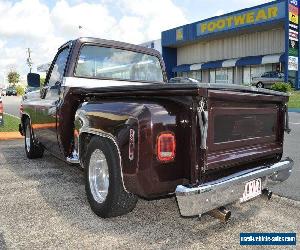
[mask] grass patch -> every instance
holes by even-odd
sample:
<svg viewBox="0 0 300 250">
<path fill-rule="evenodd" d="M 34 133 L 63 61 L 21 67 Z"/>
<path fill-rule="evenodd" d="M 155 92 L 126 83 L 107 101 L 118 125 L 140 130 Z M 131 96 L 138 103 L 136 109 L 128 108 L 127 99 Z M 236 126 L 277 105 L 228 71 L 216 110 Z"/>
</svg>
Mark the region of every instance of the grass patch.
<svg viewBox="0 0 300 250">
<path fill-rule="evenodd" d="M 19 131 L 19 127 L 20 119 L 17 118 L 6 114 L 3 115 L 4 119 L 4 125 L 0 126 L 0 132 L 14 132 Z"/>
<path fill-rule="evenodd" d="M 300 108 L 300 91 L 292 91 L 289 99 L 288 106 L 290 108 Z"/>
</svg>

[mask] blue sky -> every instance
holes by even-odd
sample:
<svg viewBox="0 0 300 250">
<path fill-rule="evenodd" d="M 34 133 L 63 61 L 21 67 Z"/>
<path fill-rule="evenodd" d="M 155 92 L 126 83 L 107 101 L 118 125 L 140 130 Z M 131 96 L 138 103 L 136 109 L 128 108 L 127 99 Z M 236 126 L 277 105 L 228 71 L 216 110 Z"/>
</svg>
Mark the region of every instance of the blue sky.
<svg viewBox="0 0 300 250">
<path fill-rule="evenodd" d="M 150 40 L 160 38 L 161 31 L 214 16 L 249 7 L 269 2 L 269 0 L 150 0 L 29 0 L 0 0 L 0 86 L 9 69 L 16 69 L 24 78 L 28 70 L 26 63 L 26 48 L 31 47 L 34 67 L 52 60 L 57 48 L 66 41 L 81 36 L 92 36 L 123 41 L 137 44 Z M 78 25 L 84 27 L 79 30 Z"/>
</svg>

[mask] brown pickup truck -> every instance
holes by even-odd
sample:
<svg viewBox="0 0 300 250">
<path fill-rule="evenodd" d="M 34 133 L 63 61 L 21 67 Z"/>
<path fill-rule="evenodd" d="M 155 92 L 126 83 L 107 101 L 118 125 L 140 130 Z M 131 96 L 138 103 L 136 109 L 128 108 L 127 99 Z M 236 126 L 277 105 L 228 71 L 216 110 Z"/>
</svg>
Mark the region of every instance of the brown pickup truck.
<svg viewBox="0 0 300 250">
<path fill-rule="evenodd" d="M 22 101 L 20 131 L 25 137 L 25 150 L 28 158 L 42 157 L 45 149 L 57 157 L 71 164 L 79 164 L 84 169 L 87 197 L 93 211 L 101 217 L 110 217 L 125 214 L 135 207 L 138 197 L 150 199 L 176 195 L 181 216 L 193 216 L 208 213 L 223 220 L 227 220 L 231 213 L 223 207 L 235 201 L 244 202 L 260 195 L 271 198 L 270 186 L 288 179 L 294 162 L 290 159 L 282 159 L 284 131 L 288 130 L 287 95 L 269 90 L 233 85 L 202 84 L 198 83 L 182 84 L 167 83 L 164 63 L 159 53 L 151 49 L 119 42 L 92 38 L 79 38 L 60 47 L 52 63 L 46 78 L 45 85 Z M 28 85 L 34 87 L 40 86 L 39 75 L 31 73 L 28 77 Z"/>
</svg>

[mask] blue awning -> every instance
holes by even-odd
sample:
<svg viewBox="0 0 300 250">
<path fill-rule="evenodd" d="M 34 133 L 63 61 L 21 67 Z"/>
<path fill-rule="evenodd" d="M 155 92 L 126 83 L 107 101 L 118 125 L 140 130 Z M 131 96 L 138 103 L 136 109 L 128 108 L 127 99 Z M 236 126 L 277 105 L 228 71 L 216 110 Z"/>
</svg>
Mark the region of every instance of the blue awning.
<svg viewBox="0 0 300 250">
<path fill-rule="evenodd" d="M 222 68 L 222 64 L 224 60 L 220 60 L 216 61 L 213 61 L 205 63 L 201 65 L 201 69 L 209 69 L 218 68 Z"/>
<path fill-rule="evenodd" d="M 239 58 L 224 60 L 220 60 L 201 63 L 193 64 L 185 64 L 179 65 L 173 68 L 172 71 L 175 72 L 187 72 L 195 70 L 200 70 L 211 69 L 222 68 L 240 66 L 258 65 L 263 64 L 277 63 L 279 62 L 284 63 L 285 61 L 285 54 L 269 54 L 271 55 L 250 56 Z"/>
<path fill-rule="evenodd" d="M 179 65 L 173 68 L 172 71 L 175 72 L 186 72 L 190 71 L 190 64 L 181 64 L 183 65 Z"/>
<path fill-rule="evenodd" d="M 247 56 L 249 57 L 244 57 L 239 59 L 238 61 L 237 59 L 236 66 L 256 65 L 258 65 L 262 63 L 262 57 L 264 56 Z"/>
</svg>

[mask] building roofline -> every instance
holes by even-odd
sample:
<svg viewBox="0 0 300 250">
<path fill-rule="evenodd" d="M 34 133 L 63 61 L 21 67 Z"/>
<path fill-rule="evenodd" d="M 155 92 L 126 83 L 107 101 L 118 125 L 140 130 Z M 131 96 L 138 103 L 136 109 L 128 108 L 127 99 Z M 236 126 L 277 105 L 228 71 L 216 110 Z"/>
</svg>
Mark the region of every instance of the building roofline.
<svg viewBox="0 0 300 250">
<path fill-rule="evenodd" d="M 198 23 L 212 20 L 216 18 L 221 18 L 230 15 L 236 14 L 242 12 L 247 11 L 258 8 L 264 7 L 270 5 L 276 4 L 280 2 L 285 2 L 285 0 L 277 0 L 273 1 L 266 3 L 250 7 L 249 7 L 242 9 L 226 13 L 223 14 L 219 16 L 215 16 L 200 20 L 198 20 L 198 21 L 186 24 L 163 31 L 162 32 L 162 33 L 170 31 L 176 29 L 182 28 L 187 26 L 192 25 L 198 24 Z"/>
</svg>

